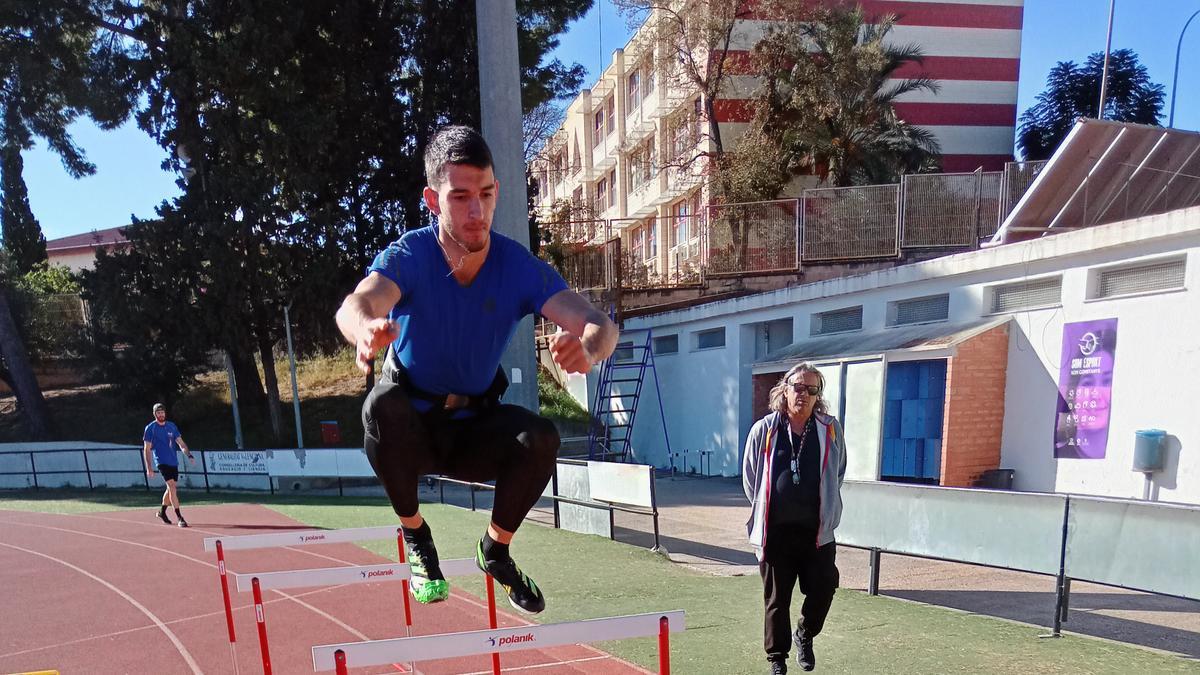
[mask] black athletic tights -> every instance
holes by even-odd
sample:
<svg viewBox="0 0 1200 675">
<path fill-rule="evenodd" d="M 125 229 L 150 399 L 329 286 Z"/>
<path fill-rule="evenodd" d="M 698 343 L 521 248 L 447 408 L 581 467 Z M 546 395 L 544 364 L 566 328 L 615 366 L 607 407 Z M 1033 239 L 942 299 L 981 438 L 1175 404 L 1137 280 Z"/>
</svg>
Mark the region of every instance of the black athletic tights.
<svg viewBox="0 0 1200 675">
<path fill-rule="evenodd" d="M 543 492 L 553 473 L 560 441 L 559 435 L 553 423 L 517 405 L 498 405 L 481 411 L 469 418 L 451 420 L 445 411 L 436 409 L 420 414 L 414 409 L 407 393 L 391 367 L 386 367 L 380 381 L 367 396 L 362 409 L 367 457 L 384 487 L 397 515 L 408 518 L 418 512 L 418 483 L 420 475 L 437 473 L 472 482 L 496 481 L 492 521 L 507 532 L 515 532 Z"/>
</svg>

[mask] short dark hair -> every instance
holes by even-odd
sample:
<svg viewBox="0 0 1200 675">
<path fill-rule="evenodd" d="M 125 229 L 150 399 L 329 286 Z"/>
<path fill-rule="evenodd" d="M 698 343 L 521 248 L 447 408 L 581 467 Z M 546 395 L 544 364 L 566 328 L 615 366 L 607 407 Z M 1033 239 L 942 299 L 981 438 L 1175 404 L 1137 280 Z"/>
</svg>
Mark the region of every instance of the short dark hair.
<svg viewBox="0 0 1200 675">
<path fill-rule="evenodd" d="M 466 165 L 482 169 L 494 167 L 491 151 L 482 135 L 474 129 L 466 126 L 454 125 L 440 128 L 430 140 L 424 154 L 424 161 L 427 184 L 433 188 L 439 185 L 445 180 L 447 164 L 455 164 Z"/>
</svg>

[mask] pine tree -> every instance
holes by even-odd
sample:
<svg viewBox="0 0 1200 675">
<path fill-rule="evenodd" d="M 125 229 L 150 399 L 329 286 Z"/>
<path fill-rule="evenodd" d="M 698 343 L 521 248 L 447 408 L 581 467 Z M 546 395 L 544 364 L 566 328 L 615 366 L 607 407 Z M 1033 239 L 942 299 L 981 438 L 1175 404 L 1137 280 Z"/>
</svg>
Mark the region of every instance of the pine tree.
<svg viewBox="0 0 1200 675">
<path fill-rule="evenodd" d="M 29 206 L 27 189 L 23 176 L 23 161 L 19 147 L 10 143 L 0 144 L 0 226 L 3 236 L 3 246 L 8 253 L 15 270 L 19 275 L 31 271 L 36 264 L 47 259 L 46 241 L 39 224 Z M 5 139 L 9 137 L 7 123 L 4 132 Z M 5 112 L 6 119 L 12 113 Z"/>
<path fill-rule="evenodd" d="M 1080 117 L 1097 118 L 1104 61 L 1103 53 L 1097 52 L 1089 56 L 1085 64 L 1081 66 L 1071 61 L 1058 62 L 1048 75 L 1045 90 L 1037 96 L 1035 104 L 1021 115 L 1017 143 L 1025 160 L 1042 160 L 1050 157 Z M 1103 119 L 1152 125 L 1159 125 L 1164 99 L 1164 86 L 1152 82 L 1146 69 L 1132 50 L 1122 49 L 1110 53 L 1108 81 Z"/>
</svg>

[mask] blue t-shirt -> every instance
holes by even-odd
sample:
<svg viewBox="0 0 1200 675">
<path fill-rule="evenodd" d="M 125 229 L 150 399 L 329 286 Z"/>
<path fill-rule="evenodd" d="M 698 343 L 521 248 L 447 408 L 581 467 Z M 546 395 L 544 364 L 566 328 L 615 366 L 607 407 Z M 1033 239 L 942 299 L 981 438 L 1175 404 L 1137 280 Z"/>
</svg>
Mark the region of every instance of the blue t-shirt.
<svg viewBox="0 0 1200 675">
<path fill-rule="evenodd" d="M 378 255 L 366 273 L 377 272 L 398 284 L 402 298 L 388 316 L 397 323 L 398 336 L 392 347 L 415 387 L 436 394 L 481 395 L 494 380 L 503 352 L 523 317 L 539 311 L 548 299 L 568 286 L 554 268 L 511 239 L 493 232 L 487 257 L 475 279 L 465 288 L 455 279 L 436 238 L 436 229 L 431 226 L 408 232 Z"/>
<path fill-rule="evenodd" d="M 167 421 L 161 425 L 152 420 L 144 429 L 143 441 L 151 443 L 156 465 L 163 465 L 178 466 L 177 452 L 178 448 L 176 441 L 182 436 L 173 422 Z"/>
</svg>

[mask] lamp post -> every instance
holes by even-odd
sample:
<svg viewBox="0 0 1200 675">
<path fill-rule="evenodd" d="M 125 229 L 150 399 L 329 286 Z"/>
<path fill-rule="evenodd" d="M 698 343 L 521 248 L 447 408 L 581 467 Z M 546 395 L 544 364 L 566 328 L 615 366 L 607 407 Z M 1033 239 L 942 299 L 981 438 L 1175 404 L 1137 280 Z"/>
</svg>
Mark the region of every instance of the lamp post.
<svg viewBox="0 0 1200 675">
<path fill-rule="evenodd" d="M 1173 120 L 1176 100 L 1179 64 L 1182 42 L 1185 32 L 1194 18 L 1200 14 L 1200 10 L 1196 10 L 1185 23 L 1178 38 L 1177 45 L 1172 86 L 1171 101 L 1168 123 L 1168 128 L 1173 128 Z"/>
<path fill-rule="evenodd" d="M 1115 0 L 1110 0 L 1106 45 L 1103 64 L 1098 112 L 1097 119 L 1104 120 L 1104 109 L 1107 87 L 1107 80 L 1111 48 L 1113 22 L 1115 6 Z"/>
</svg>

